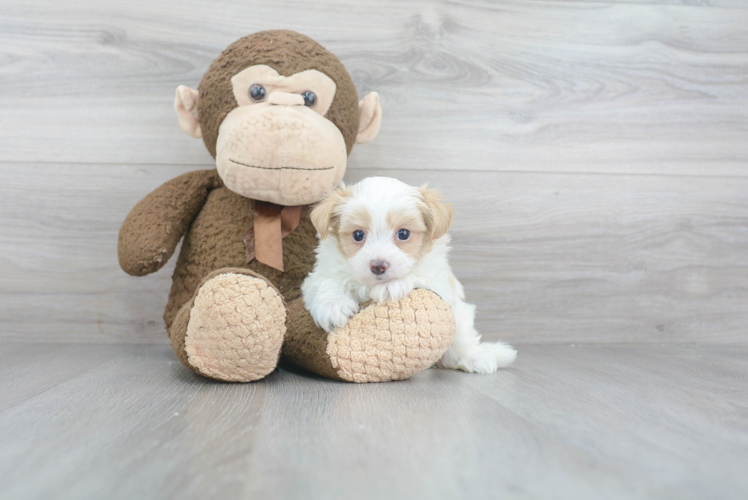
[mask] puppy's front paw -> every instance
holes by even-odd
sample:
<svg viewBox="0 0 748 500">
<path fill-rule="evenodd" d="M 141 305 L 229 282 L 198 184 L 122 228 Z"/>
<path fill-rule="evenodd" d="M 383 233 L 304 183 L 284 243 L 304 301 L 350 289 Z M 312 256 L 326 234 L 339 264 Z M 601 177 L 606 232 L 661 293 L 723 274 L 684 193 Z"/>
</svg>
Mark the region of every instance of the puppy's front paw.
<svg viewBox="0 0 748 500">
<path fill-rule="evenodd" d="M 359 304 L 353 299 L 346 297 L 338 300 L 315 305 L 312 315 L 315 323 L 329 333 L 336 328 L 344 325 L 348 322 L 349 318 L 356 314 L 359 310 Z"/>
<path fill-rule="evenodd" d="M 414 289 L 412 278 L 404 278 L 402 279 L 394 280 L 381 284 L 376 285 L 371 288 L 370 297 L 377 302 L 381 303 L 390 302 L 398 302 L 407 296 Z"/>
</svg>

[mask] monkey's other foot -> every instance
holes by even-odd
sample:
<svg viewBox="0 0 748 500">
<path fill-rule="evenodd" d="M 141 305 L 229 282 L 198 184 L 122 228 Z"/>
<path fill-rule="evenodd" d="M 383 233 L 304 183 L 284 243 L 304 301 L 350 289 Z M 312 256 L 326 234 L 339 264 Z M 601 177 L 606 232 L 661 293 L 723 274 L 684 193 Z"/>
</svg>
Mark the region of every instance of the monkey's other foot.
<svg viewBox="0 0 748 500">
<path fill-rule="evenodd" d="M 278 363 L 281 348 L 286 330 L 286 310 L 284 302 L 278 291 L 263 278 L 242 270 L 210 275 L 199 288 L 193 300 L 184 306 L 170 330 L 175 353 L 187 367 L 204 376 L 223 381 L 246 382 L 262 379 L 274 370 Z M 187 320 L 186 329 L 179 328 L 179 323 L 183 323 Z"/>
<path fill-rule="evenodd" d="M 416 289 L 398 303 L 372 304 L 349 320 L 347 324 L 334 330 L 327 338 L 327 355 L 339 378 L 353 382 L 363 383 L 406 379 L 434 365 L 446 351 L 451 343 L 455 332 L 454 317 L 448 305 L 435 293 L 422 289 Z"/>
</svg>

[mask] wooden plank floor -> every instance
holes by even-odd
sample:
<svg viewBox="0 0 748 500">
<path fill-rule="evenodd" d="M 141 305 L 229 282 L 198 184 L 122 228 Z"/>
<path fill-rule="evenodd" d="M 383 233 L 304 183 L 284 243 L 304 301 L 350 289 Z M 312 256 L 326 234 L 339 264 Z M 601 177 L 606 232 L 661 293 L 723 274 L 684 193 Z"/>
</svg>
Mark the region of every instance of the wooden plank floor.
<svg viewBox="0 0 748 500">
<path fill-rule="evenodd" d="M 213 383 L 194 375 L 176 361 L 168 345 L 2 344 L 0 361 L 0 498 L 121 499 L 194 498 L 424 498 L 723 499 L 748 498 L 748 347 L 705 345 L 521 345 L 516 366 L 487 377 L 433 368 L 405 382 L 363 385 L 341 383 L 282 368 L 263 381 L 250 384 Z"/>
</svg>

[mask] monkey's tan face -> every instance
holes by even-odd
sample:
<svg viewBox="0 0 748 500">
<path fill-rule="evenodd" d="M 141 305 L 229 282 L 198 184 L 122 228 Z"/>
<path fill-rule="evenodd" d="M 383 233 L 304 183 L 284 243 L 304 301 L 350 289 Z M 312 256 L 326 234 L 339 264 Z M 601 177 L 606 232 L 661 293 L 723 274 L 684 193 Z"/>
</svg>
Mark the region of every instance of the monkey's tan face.
<svg viewBox="0 0 748 500">
<path fill-rule="evenodd" d="M 353 144 L 365 143 L 375 139 L 381 123 L 382 112 L 377 92 L 371 92 L 357 103 L 355 86 L 340 61 L 312 40 L 296 33 L 280 30 L 256 33 L 235 42 L 216 59 L 202 79 L 199 91 L 180 85 L 176 90 L 174 105 L 182 130 L 192 137 L 201 138 L 216 160 L 217 171 L 229 189 L 248 198 L 289 206 L 311 204 L 319 201 L 340 183 L 345 171 L 348 155 Z M 303 68 L 305 63 L 307 68 L 285 77 L 279 74 L 293 68 Z M 242 65 L 242 60 L 252 60 L 251 66 Z"/>
<path fill-rule="evenodd" d="M 309 70 L 287 77 L 280 76 L 274 69 L 264 65 L 257 65 L 246 69 L 232 78 L 234 96 L 239 106 L 227 115 L 220 126 L 216 147 L 216 161 L 218 172 L 228 188 L 244 196 L 283 205 L 301 205 L 317 202 L 340 182 L 345 171 L 347 159 L 346 145 L 340 130 L 324 116 L 332 103 L 335 93 L 335 82 L 319 71 Z"/>
</svg>

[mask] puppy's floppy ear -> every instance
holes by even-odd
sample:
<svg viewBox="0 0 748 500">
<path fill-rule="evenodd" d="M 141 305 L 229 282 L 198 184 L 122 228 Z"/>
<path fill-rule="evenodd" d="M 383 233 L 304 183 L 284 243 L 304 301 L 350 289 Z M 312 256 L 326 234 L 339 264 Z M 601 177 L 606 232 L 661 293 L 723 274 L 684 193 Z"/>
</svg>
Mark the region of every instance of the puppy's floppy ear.
<svg viewBox="0 0 748 500">
<path fill-rule="evenodd" d="M 453 217 L 453 211 L 451 207 L 441 202 L 441 195 L 437 190 L 428 189 L 427 183 L 418 189 L 423 199 L 423 205 L 421 209 L 423 214 L 427 229 L 432 240 L 438 239 L 445 235 L 449 229 L 451 225 Z"/>
<path fill-rule="evenodd" d="M 341 183 L 339 187 L 313 209 L 310 215 L 312 223 L 323 241 L 329 234 L 331 228 L 336 226 L 339 216 L 339 209 L 351 196 L 350 188 Z"/>
</svg>

